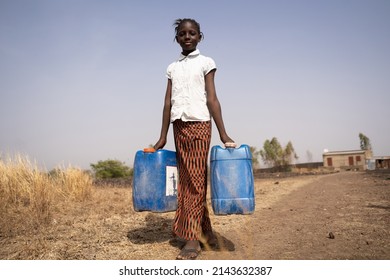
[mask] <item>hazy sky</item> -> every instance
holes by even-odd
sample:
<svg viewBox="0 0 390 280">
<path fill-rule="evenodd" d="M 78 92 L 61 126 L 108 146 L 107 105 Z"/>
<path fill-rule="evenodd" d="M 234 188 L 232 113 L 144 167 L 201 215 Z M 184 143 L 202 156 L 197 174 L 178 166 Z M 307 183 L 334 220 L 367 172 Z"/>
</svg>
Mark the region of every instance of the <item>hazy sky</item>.
<svg viewBox="0 0 390 280">
<path fill-rule="evenodd" d="M 23 153 L 49 169 L 66 164 L 87 169 L 99 160 L 116 159 L 132 166 L 135 152 L 157 142 L 160 132 L 163 101 L 167 81 L 165 74 L 167 66 L 179 56 L 180 48 L 174 41 L 173 21 L 177 18 L 194 17 L 200 24 L 205 39 L 198 46 L 202 53 L 213 58 L 217 63 L 216 86 L 228 134 L 238 143 L 262 148 L 265 140 L 276 136 L 283 146 L 291 141 L 299 157 L 299 162 L 308 162 L 308 152 L 314 161 L 321 161 L 324 148 L 332 151 L 360 149 L 358 133 L 363 133 L 370 138 L 375 156 L 390 156 L 390 0 L 310 0 L 201 1 L 59 0 L 0 0 L 0 150 L 2 154 Z M 212 146 L 221 144 L 218 133 L 214 125 Z M 174 149 L 171 126 L 166 149 Z"/>
</svg>

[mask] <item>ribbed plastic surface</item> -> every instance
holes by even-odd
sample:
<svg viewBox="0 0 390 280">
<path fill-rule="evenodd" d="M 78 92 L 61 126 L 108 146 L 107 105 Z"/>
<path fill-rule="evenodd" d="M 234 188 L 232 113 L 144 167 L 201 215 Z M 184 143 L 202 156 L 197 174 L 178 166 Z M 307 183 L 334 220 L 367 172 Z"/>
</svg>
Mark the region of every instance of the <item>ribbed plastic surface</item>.
<svg viewBox="0 0 390 280">
<path fill-rule="evenodd" d="M 252 157 L 249 146 L 244 144 L 237 148 L 228 148 L 226 149 L 219 146 L 212 146 L 210 157 L 211 187 L 211 199 L 213 211 L 216 215 L 241 214 L 252 214 L 255 208 L 254 185 L 254 181 L 252 163 Z"/>
<path fill-rule="evenodd" d="M 178 179 L 176 159 L 176 154 L 174 151 L 164 150 L 158 150 L 152 153 L 141 151 L 137 151 L 134 162 L 133 171 L 133 206 L 135 211 L 169 212 L 177 210 L 177 187 Z"/>
</svg>

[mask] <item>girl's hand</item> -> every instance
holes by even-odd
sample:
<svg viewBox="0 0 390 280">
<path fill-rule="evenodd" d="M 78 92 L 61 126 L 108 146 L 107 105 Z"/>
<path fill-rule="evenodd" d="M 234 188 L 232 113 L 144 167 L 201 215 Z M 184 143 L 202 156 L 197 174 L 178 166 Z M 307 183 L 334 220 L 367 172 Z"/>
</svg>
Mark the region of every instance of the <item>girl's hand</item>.
<svg viewBox="0 0 390 280">
<path fill-rule="evenodd" d="M 221 140 L 224 144 L 229 143 L 234 143 L 236 142 L 227 135 L 224 136 L 221 136 Z"/>
<path fill-rule="evenodd" d="M 153 148 L 156 150 L 161 149 L 166 145 L 167 140 L 165 139 L 159 139 L 157 143 L 155 144 Z"/>
</svg>

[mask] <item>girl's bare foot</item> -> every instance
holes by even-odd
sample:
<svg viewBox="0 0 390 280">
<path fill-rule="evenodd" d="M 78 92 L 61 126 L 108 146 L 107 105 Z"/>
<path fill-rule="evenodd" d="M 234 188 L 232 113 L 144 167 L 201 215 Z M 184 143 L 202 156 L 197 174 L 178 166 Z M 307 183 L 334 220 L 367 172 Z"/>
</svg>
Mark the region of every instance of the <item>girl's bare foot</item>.
<svg viewBox="0 0 390 280">
<path fill-rule="evenodd" d="M 211 231 L 204 233 L 204 237 L 202 242 L 205 243 L 202 245 L 205 245 L 212 249 L 214 249 L 218 247 L 218 240 L 214 233 Z"/>
<path fill-rule="evenodd" d="M 179 254 L 176 258 L 178 260 L 193 260 L 197 258 L 201 251 L 201 249 L 199 241 L 195 240 L 189 240 L 191 241 L 187 241 L 185 245 L 182 249 Z"/>
</svg>

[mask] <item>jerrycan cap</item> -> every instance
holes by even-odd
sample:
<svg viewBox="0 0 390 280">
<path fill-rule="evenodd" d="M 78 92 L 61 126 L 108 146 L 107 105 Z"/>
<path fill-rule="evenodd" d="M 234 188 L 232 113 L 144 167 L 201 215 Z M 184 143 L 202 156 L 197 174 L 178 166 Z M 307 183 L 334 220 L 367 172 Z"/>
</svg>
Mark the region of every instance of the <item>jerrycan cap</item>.
<svg viewBox="0 0 390 280">
<path fill-rule="evenodd" d="M 142 150 L 146 153 L 154 153 L 156 150 L 152 147 L 147 147 L 149 148 L 145 148 Z"/>
</svg>

